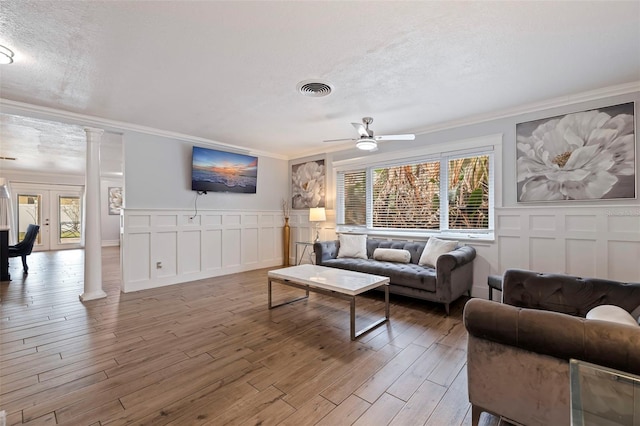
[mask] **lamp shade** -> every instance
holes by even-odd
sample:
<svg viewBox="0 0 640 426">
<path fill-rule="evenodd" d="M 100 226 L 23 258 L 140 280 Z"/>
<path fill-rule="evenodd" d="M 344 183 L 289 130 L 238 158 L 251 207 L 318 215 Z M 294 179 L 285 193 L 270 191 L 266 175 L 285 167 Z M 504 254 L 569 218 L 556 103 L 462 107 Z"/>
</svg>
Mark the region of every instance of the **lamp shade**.
<svg viewBox="0 0 640 426">
<path fill-rule="evenodd" d="M 309 221 L 312 222 L 317 222 L 326 221 L 326 214 L 325 209 L 324 207 L 321 207 L 317 208 L 310 208 L 309 211 Z"/>
</svg>

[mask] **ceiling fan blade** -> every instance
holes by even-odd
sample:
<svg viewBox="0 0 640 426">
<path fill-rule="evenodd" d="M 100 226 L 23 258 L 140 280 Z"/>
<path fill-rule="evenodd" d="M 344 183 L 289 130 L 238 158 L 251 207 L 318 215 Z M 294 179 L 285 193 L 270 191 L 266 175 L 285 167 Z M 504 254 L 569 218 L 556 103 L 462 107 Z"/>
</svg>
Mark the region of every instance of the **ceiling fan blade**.
<svg viewBox="0 0 640 426">
<path fill-rule="evenodd" d="M 416 135 L 412 134 L 402 134 L 400 135 L 380 135 L 373 137 L 377 140 L 383 141 L 392 140 L 414 140 Z"/>
<path fill-rule="evenodd" d="M 370 136 L 367 131 L 365 127 L 362 123 L 351 123 L 354 127 L 358 133 L 361 137 L 368 137 Z"/>
<path fill-rule="evenodd" d="M 332 142 L 349 141 L 355 141 L 355 139 L 351 138 L 343 138 L 339 139 L 335 139 L 327 140 L 323 140 L 323 142 Z"/>
</svg>

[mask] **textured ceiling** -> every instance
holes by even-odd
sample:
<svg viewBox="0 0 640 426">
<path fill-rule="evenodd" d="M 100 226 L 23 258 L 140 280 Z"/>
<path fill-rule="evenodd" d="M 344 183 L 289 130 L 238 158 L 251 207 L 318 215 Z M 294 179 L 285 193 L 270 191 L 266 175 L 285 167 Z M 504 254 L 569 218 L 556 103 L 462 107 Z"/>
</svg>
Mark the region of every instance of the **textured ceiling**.
<svg viewBox="0 0 640 426">
<path fill-rule="evenodd" d="M 354 128 L 348 123 L 373 115 L 376 134 L 418 132 L 435 125 L 598 88 L 640 80 L 640 2 L 484 2 L 430 2 L 200 1 L 42 1 L 4 0 L 0 2 L 0 42 L 16 50 L 15 64 L 0 67 L 0 98 L 185 134 L 291 158 L 327 148 L 321 140 L 354 137 Z M 333 84 L 334 92 L 326 98 L 306 98 L 295 91 L 298 81 L 318 78 Z M 3 132 L 0 155 L 10 155 L 21 145 L 7 142 L 12 132 Z M 29 156 L 43 153 L 31 147 Z"/>
</svg>

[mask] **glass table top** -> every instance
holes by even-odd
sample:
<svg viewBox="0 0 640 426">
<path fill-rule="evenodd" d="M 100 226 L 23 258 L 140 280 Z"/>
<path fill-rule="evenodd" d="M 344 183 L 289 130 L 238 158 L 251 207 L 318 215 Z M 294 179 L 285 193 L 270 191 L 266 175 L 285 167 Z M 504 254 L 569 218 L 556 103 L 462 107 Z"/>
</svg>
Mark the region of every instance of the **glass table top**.
<svg viewBox="0 0 640 426">
<path fill-rule="evenodd" d="M 571 359 L 570 364 L 571 426 L 640 426 L 640 376 L 635 375 L 600 366 L 582 361 Z"/>
</svg>

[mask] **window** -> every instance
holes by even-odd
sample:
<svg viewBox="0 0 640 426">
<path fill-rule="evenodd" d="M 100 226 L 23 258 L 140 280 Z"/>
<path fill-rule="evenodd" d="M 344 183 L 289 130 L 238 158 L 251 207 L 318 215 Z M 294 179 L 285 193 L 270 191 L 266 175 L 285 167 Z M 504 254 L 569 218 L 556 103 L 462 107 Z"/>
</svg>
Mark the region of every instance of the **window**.
<svg viewBox="0 0 640 426">
<path fill-rule="evenodd" d="M 58 207 L 59 227 L 58 232 L 60 244 L 79 243 L 81 235 L 81 201 L 79 196 L 58 196 Z"/>
<path fill-rule="evenodd" d="M 342 219 L 341 223 L 347 225 L 366 226 L 366 175 L 363 169 L 358 171 L 350 171 L 344 172 L 338 175 L 338 196 L 342 201 Z"/>
<path fill-rule="evenodd" d="M 490 176 L 489 169 L 489 155 L 484 155 L 448 160 L 448 229 L 489 229 Z"/>
<path fill-rule="evenodd" d="M 462 154 L 441 154 L 436 158 L 422 158 L 370 165 L 356 170 L 337 171 L 337 225 L 342 229 L 352 227 L 365 228 L 372 231 L 393 231 L 408 232 L 430 230 L 436 232 L 465 233 L 487 233 L 492 228 L 493 194 L 493 157 L 492 148 Z"/>
<path fill-rule="evenodd" d="M 372 170 L 373 175 L 372 180 L 373 190 L 372 223 L 374 228 L 409 229 L 439 229 L 440 162 L 426 162 L 392 167 L 376 168 Z"/>
</svg>

